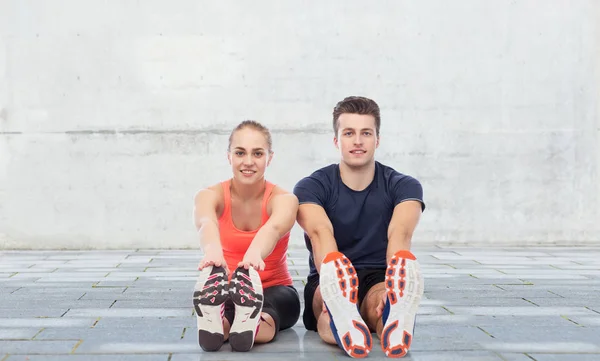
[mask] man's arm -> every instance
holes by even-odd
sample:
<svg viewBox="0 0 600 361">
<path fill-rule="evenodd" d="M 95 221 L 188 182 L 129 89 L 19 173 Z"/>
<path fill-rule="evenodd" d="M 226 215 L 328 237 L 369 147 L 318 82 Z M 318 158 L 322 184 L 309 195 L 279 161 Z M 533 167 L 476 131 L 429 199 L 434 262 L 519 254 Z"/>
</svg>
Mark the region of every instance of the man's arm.
<svg viewBox="0 0 600 361">
<path fill-rule="evenodd" d="M 261 261 L 270 255 L 277 243 L 286 233 L 290 231 L 294 224 L 298 208 L 298 201 L 295 195 L 288 193 L 275 195 L 271 198 L 271 214 L 267 222 L 259 229 L 247 251 L 242 263 L 247 263 L 244 261 L 255 261 L 259 255 Z M 264 269 L 264 263 L 259 269 Z"/>
<path fill-rule="evenodd" d="M 322 261 L 328 253 L 338 251 L 337 244 L 334 237 L 333 227 L 324 209 L 320 206 L 315 204 L 307 203 L 299 206 L 297 220 L 299 224 L 308 235 L 311 241 L 312 248 L 315 266 L 319 274 Z"/>
<path fill-rule="evenodd" d="M 217 215 L 218 199 L 218 195 L 214 190 L 208 189 L 204 189 L 197 193 L 194 200 L 194 221 L 200 240 L 200 244 L 204 254 L 204 258 L 199 266 L 199 270 L 209 265 L 222 266 L 227 268 L 223 258 L 222 246 L 221 246 Z"/>
<path fill-rule="evenodd" d="M 414 231 L 419 221 L 422 211 L 422 204 L 418 201 L 409 200 L 400 203 L 395 206 L 391 220 L 388 229 L 387 261 L 388 263 L 395 253 L 400 250 L 410 250 L 412 237 Z"/>
</svg>

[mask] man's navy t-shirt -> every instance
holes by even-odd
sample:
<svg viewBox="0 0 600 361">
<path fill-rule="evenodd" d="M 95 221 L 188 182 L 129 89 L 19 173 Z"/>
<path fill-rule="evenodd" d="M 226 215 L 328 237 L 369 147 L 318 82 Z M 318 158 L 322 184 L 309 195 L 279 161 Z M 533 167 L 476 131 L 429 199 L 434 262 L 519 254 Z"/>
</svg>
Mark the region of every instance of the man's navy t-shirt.
<svg viewBox="0 0 600 361">
<path fill-rule="evenodd" d="M 294 194 L 298 197 L 300 205 L 310 203 L 323 207 L 332 224 L 338 249 L 350 259 L 356 269 L 375 268 L 386 268 L 386 255 L 388 240 L 388 228 L 395 206 L 403 201 L 414 200 L 421 202 L 422 210 L 425 209 L 422 186 L 419 181 L 410 176 L 399 173 L 392 168 L 375 161 L 375 170 L 374 179 L 368 187 L 361 191 L 355 191 L 346 186 L 342 181 L 338 164 L 333 164 L 318 170 L 298 182 L 294 188 Z M 305 232 L 304 236 L 306 245 L 310 253 L 309 262 L 311 276 L 317 274 L 314 262 L 310 239 Z"/>
</svg>

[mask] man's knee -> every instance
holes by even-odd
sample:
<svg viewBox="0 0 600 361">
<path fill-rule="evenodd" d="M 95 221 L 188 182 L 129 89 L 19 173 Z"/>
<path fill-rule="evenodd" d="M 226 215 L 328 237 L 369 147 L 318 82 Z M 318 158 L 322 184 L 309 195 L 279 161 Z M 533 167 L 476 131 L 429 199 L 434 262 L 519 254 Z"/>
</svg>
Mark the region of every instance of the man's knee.
<svg viewBox="0 0 600 361">
<path fill-rule="evenodd" d="M 372 331 L 377 330 L 378 322 L 381 318 L 381 313 L 378 314 L 378 306 L 380 311 L 382 310 L 381 305 L 386 293 L 385 284 L 383 283 L 378 283 L 371 288 L 367 293 L 360 307 L 361 316 L 366 322 L 369 327 Z"/>
</svg>

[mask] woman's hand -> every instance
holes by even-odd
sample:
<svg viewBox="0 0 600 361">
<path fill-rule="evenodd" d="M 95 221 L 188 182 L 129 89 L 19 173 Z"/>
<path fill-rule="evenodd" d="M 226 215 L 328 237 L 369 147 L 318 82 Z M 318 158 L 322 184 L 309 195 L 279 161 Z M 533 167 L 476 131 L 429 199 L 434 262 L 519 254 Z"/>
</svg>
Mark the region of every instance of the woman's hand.
<svg viewBox="0 0 600 361">
<path fill-rule="evenodd" d="M 247 251 L 242 261 L 238 265 L 238 267 L 245 267 L 243 268 L 248 269 L 251 267 L 258 271 L 263 271 L 265 268 L 265 264 L 261 256 L 260 251 L 249 248 Z"/>
<path fill-rule="evenodd" d="M 205 268 L 210 266 L 223 267 L 228 275 L 229 273 L 228 269 L 227 264 L 223 256 L 222 252 L 212 251 L 207 251 L 198 266 L 198 270 L 201 270 Z"/>
</svg>

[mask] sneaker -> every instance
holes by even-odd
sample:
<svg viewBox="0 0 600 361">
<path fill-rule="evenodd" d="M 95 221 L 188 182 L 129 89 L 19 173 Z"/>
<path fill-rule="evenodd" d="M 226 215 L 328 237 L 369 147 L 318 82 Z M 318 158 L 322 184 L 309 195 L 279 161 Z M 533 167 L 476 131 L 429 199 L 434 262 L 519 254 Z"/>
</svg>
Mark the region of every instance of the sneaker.
<svg viewBox="0 0 600 361">
<path fill-rule="evenodd" d="M 366 357 L 372 348 L 372 337 L 368 327 L 360 315 L 358 307 L 358 279 L 354 268 L 349 259 L 339 252 L 331 252 L 324 259 L 320 271 L 320 289 L 323 300 L 330 317 L 330 326 L 338 346 L 350 356 L 356 358 Z"/>
<path fill-rule="evenodd" d="M 410 251 L 402 250 L 396 253 L 389 262 L 386 272 L 385 284 L 387 293 L 387 301 L 383 311 L 382 320 L 384 324 L 381 339 L 381 346 L 387 357 L 397 358 L 402 357 L 406 355 L 411 344 L 413 336 L 416 316 L 424 291 L 424 280 L 415 256 Z"/>
<path fill-rule="evenodd" d="M 210 266 L 203 269 L 198 277 L 193 296 L 193 303 L 197 319 L 198 337 L 199 345 L 206 351 L 218 351 L 224 342 L 223 319 L 224 305 L 229 295 L 227 287 L 227 275 L 225 269 L 221 267 Z"/>
<path fill-rule="evenodd" d="M 263 303 L 263 294 L 262 283 L 259 274 L 254 268 L 246 269 L 243 267 L 238 267 L 233 274 L 231 279 L 229 288 L 230 296 L 235 306 L 235 314 L 229 335 L 229 342 L 233 351 L 243 352 L 248 351 L 253 347 L 255 337 L 258 331 Z"/>
</svg>

